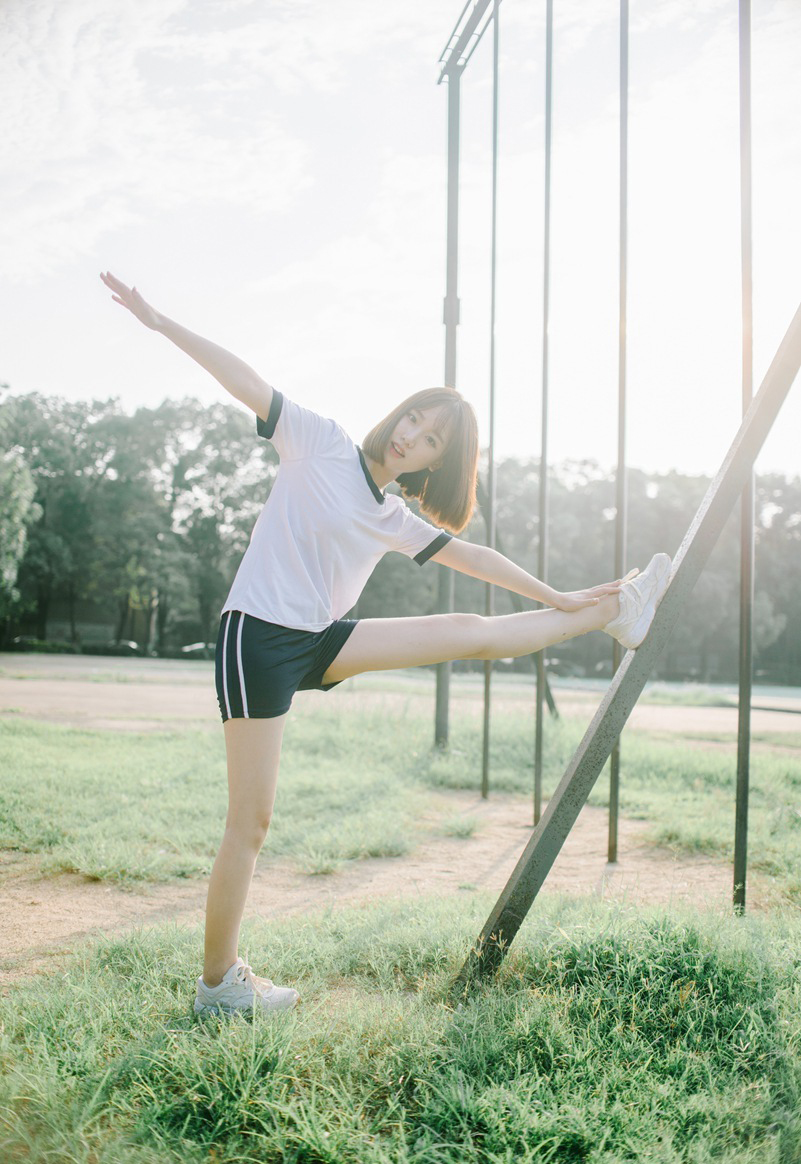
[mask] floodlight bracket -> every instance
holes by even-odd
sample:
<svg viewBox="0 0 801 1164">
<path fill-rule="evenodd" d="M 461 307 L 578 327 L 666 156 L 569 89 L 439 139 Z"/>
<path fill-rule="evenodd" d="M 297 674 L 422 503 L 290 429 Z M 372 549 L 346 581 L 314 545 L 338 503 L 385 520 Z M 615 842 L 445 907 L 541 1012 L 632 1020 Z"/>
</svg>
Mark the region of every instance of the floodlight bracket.
<svg viewBox="0 0 801 1164">
<path fill-rule="evenodd" d="M 437 84 L 442 83 L 446 76 L 455 71 L 461 72 L 467 64 L 493 17 L 495 10 L 500 4 L 501 0 L 474 0 L 471 7 L 471 0 L 467 1 L 439 58 L 442 68 Z"/>
</svg>

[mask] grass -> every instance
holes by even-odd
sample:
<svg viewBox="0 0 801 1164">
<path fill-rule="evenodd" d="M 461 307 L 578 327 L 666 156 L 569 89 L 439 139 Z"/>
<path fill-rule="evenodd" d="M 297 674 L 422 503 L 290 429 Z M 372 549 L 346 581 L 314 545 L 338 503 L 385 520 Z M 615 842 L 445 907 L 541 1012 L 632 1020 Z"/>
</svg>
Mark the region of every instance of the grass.
<svg viewBox="0 0 801 1164">
<path fill-rule="evenodd" d="M 222 733 L 216 730 L 143 733 L 81 730 L 11 718 L 0 721 L 0 744 L 6 768 L 0 795 L 0 844 L 9 849 L 40 854 L 44 871 L 72 871 L 125 886 L 208 874 L 221 835 L 226 798 Z M 405 855 L 430 835 L 469 838 L 477 824 L 436 802 L 441 790 L 478 788 L 482 728 L 480 706 L 465 695 L 454 706 L 451 747 L 444 753 L 430 748 L 431 710 L 424 676 L 413 676 L 392 689 L 389 675 L 297 708 L 287 723 L 277 802 L 267 853 L 293 860 L 310 875 L 334 874 L 345 862 L 369 857 Z M 734 832 L 735 734 L 693 731 L 677 746 L 675 734 L 628 729 L 623 737 L 621 809 L 626 816 L 652 822 L 651 840 L 675 851 L 730 859 Z M 755 732 L 751 771 L 749 868 L 771 878 L 772 892 L 795 904 L 801 902 L 801 737 L 800 733 Z M 494 708 L 491 741 L 491 789 L 530 798 L 533 734 L 527 692 L 512 687 Z M 545 797 L 556 785 L 585 728 L 583 719 L 564 717 L 546 724 L 544 759 Z M 589 803 L 606 805 L 607 783 L 602 774 Z"/>
<path fill-rule="evenodd" d="M 796 921 L 665 915 L 564 900 L 539 902 L 497 977 L 454 1008 L 449 999 L 449 986 L 490 903 L 483 898 L 340 910 L 279 924 L 252 924 L 245 933 L 254 965 L 298 986 L 304 1003 L 291 1014 L 196 1022 L 189 1011 L 200 946 L 200 933 L 168 927 L 102 942 L 69 964 L 54 990 L 46 977 L 25 981 L 0 1006 L 0 1152 L 4 1159 L 82 1164 L 191 1164 L 207 1161 L 271 1164 L 499 1164 L 514 1161 L 603 1164 L 640 1160 L 677 1164 L 787 1164 L 801 1158 L 801 1012 L 798 1007 L 801 931 Z"/>
<path fill-rule="evenodd" d="M 463 815 L 455 815 L 445 819 L 442 823 L 441 828 L 442 835 L 450 837 L 465 839 L 474 836 L 480 827 L 480 822 L 474 817 L 467 817 Z"/>
<path fill-rule="evenodd" d="M 190 1010 L 202 943 L 200 930 L 165 925 L 88 945 L 53 971 L 20 979 L 0 1002 L 0 1159 L 45 1164 L 363 1164 L 798 1164 L 801 1158 L 801 926 L 791 907 L 742 918 L 633 908 L 590 900 L 539 898 L 497 976 L 457 1004 L 449 988 L 493 902 L 467 881 L 450 897 L 325 911 L 279 922 L 246 922 L 242 946 L 257 971 L 299 987 L 304 1004 L 291 1014 L 197 1022 Z M 46 869 L 70 869 L 126 885 L 205 874 L 216 851 L 225 811 L 224 754 L 218 730 L 117 734 L 8 719 L 1 721 L 0 841 L 8 848 L 38 855 Z M 450 751 L 431 751 L 430 681 L 416 674 L 399 683 L 384 675 L 299 707 L 287 725 L 281 782 L 268 851 L 292 858 L 312 876 L 333 873 L 348 859 L 404 853 L 426 836 L 470 837 L 478 819 L 443 805 L 442 789 L 477 788 L 481 738 L 481 711 L 468 684 L 455 697 Z M 733 829 L 734 737 L 717 731 L 692 741 L 627 730 L 623 745 L 623 812 L 652 822 L 652 839 L 678 850 L 730 856 Z M 750 866 L 771 873 L 785 900 L 801 900 L 801 735 L 766 732 L 753 751 Z M 530 797 L 532 733 L 528 692 L 510 683 L 492 718 L 492 788 Z M 579 719 L 546 725 L 546 792 L 554 787 L 584 728 Z M 605 804 L 604 776 L 591 800 Z"/>
<path fill-rule="evenodd" d="M 641 703 L 674 706 L 737 707 L 737 696 L 703 684 L 668 684 L 652 683 L 647 686 L 641 697 Z"/>
<path fill-rule="evenodd" d="M 677 746 L 676 736 L 628 729 L 622 741 L 621 812 L 628 817 L 651 822 L 650 838 L 655 845 L 668 846 L 677 853 L 700 854 L 730 860 L 733 846 L 736 766 L 736 734 L 713 733 L 714 747 Z M 756 733 L 752 757 L 749 820 L 749 868 L 771 877 L 773 893 L 797 905 L 801 900 L 801 741 L 795 733 L 777 733 L 762 745 Z M 492 789 L 526 794 L 531 786 L 531 730 L 521 731 L 520 715 L 499 710 L 492 717 Z M 417 773 L 426 784 L 449 788 L 475 787 L 476 775 L 469 757 L 481 754 L 481 723 L 471 721 L 460 724 L 459 741 L 446 753 L 429 752 L 418 762 Z M 545 736 L 544 785 L 546 796 L 555 787 L 584 732 L 584 721 L 564 717 L 547 723 Z M 607 775 L 603 773 L 589 798 L 590 805 L 605 806 L 608 802 Z M 695 742 L 706 745 L 707 737 Z"/>
<path fill-rule="evenodd" d="M 221 732 L 125 733 L 80 730 L 22 720 L 0 721 L 0 747 L 7 765 L 0 797 L 0 842 L 5 848 L 42 854 L 45 872 L 71 871 L 125 885 L 207 874 L 221 837 L 226 805 L 224 745 Z M 415 822 L 432 795 L 408 773 L 398 774 L 397 755 L 386 750 L 378 756 L 370 745 L 379 727 L 377 718 L 359 717 L 355 721 L 330 714 L 288 724 L 269 852 L 296 858 L 302 866 L 337 868 L 345 860 L 374 856 L 395 856 L 405 853 L 426 830 Z"/>
</svg>

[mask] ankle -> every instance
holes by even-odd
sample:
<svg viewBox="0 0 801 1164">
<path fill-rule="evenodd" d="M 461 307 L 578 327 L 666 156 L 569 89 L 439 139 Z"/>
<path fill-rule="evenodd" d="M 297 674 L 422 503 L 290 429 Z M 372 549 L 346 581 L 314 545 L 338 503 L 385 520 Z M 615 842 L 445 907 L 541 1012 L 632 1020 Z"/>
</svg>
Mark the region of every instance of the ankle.
<svg viewBox="0 0 801 1164">
<path fill-rule="evenodd" d="M 620 612 L 620 602 L 617 594 L 612 594 L 606 596 L 599 601 L 597 609 L 602 628 L 610 622 L 617 618 Z"/>
<path fill-rule="evenodd" d="M 204 984 L 212 990 L 221 984 L 225 975 L 231 967 L 233 963 L 229 963 L 224 967 L 219 966 L 219 964 L 214 964 L 208 967 L 204 967 L 202 976 Z"/>
</svg>

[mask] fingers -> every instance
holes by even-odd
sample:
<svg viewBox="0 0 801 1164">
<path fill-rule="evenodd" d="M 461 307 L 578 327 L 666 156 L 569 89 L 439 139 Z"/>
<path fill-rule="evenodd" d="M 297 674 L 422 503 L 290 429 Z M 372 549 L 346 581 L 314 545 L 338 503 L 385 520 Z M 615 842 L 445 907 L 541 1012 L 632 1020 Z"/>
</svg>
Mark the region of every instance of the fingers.
<svg viewBox="0 0 801 1164">
<path fill-rule="evenodd" d="M 134 310 L 133 305 L 138 301 L 143 302 L 141 295 L 136 290 L 136 288 L 129 288 L 109 272 L 101 272 L 100 277 L 103 282 L 112 292 L 112 300 L 130 311 Z"/>
<path fill-rule="evenodd" d="M 631 580 L 640 573 L 639 568 L 633 568 L 623 577 L 613 582 L 597 586 L 591 589 L 595 593 L 617 593 L 625 583 Z"/>
<path fill-rule="evenodd" d="M 620 594 L 624 585 L 639 573 L 639 568 L 633 568 L 622 578 L 616 581 L 602 584 L 579 591 L 573 592 L 564 596 L 570 603 L 570 607 L 564 606 L 560 608 L 576 610 L 598 604 L 602 598 Z"/>
<path fill-rule="evenodd" d="M 101 272 L 100 277 L 104 284 L 118 296 L 122 297 L 126 294 L 131 295 L 130 289 L 123 283 L 109 272 Z"/>
</svg>

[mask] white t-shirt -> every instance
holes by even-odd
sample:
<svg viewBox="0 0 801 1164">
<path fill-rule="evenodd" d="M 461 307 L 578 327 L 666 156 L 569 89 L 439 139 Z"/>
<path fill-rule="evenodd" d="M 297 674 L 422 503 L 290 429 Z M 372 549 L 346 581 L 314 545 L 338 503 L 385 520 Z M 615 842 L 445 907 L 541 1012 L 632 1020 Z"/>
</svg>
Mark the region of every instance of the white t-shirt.
<svg viewBox="0 0 801 1164">
<path fill-rule="evenodd" d="M 271 439 L 280 457 L 280 467 L 273 488 L 252 532 L 250 544 L 242 560 L 222 612 L 236 610 L 289 628 L 320 631 L 351 609 L 382 555 L 395 549 L 422 564 L 450 540 L 450 535 L 434 527 L 412 512 L 398 495 L 382 493 L 370 476 L 361 451 L 336 422 L 301 407 L 275 391 L 268 420 L 257 419 L 258 435 Z"/>
</svg>

